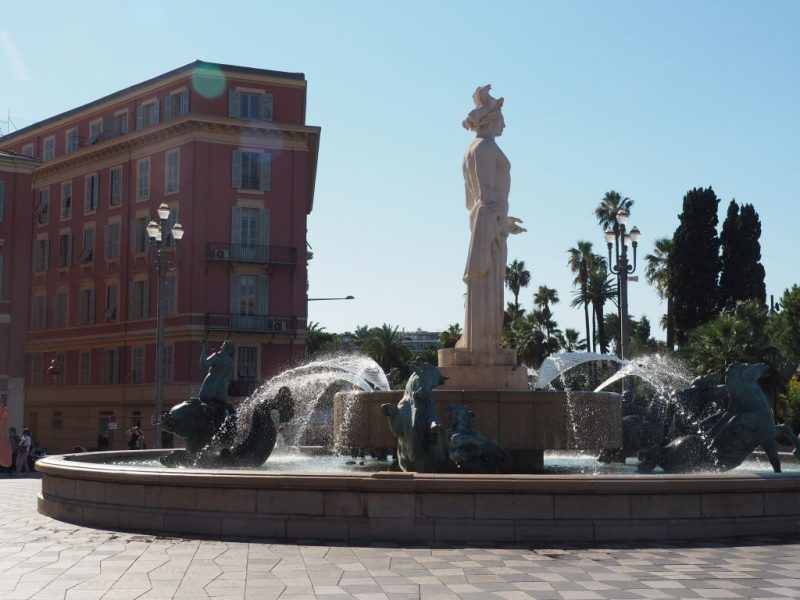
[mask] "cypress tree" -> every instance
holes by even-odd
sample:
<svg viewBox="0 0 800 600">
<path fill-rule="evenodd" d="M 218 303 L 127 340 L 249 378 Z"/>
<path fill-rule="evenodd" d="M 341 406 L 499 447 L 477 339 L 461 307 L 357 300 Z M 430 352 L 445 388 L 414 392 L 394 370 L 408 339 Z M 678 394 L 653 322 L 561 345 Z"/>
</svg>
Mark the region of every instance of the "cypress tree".
<svg viewBox="0 0 800 600">
<path fill-rule="evenodd" d="M 758 215 L 751 204 L 743 204 L 740 209 L 735 200 L 730 203 L 726 219 L 723 225 L 721 236 L 722 253 L 720 281 L 720 310 L 732 310 L 738 301 L 755 300 L 765 305 L 766 299 L 764 266 L 760 263 L 761 254 L 760 245 L 761 225 Z"/>
<path fill-rule="evenodd" d="M 679 225 L 673 236 L 673 250 L 668 260 L 669 278 L 669 288 L 673 298 L 673 315 L 678 345 L 685 345 L 689 331 L 715 317 L 718 304 L 718 279 L 720 268 L 719 250 L 720 242 L 717 232 L 717 211 L 719 200 L 710 186 L 706 189 L 695 188 L 686 193 L 683 199 L 683 209 L 679 217 Z"/>
</svg>

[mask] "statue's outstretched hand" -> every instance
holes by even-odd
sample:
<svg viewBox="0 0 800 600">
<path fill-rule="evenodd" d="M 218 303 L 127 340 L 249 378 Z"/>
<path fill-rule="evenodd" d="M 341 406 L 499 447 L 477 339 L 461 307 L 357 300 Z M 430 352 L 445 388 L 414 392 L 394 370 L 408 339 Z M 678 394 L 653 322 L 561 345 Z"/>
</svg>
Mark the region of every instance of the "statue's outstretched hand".
<svg viewBox="0 0 800 600">
<path fill-rule="evenodd" d="M 515 217 L 509 216 L 507 219 L 507 229 L 509 234 L 518 234 L 526 232 L 528 230 L 518 225 L 523 222 L 521 219 Z"/>
</svg>

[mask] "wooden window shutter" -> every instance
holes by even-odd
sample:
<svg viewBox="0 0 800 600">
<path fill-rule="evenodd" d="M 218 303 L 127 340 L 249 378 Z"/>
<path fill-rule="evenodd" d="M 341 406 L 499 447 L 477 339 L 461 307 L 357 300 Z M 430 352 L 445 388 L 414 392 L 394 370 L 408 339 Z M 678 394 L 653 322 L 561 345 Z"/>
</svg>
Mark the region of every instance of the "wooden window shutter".
<svg viewBox="0 0 800 600">
<path fill-rule="evenodd" d="M 271 188 L 271 154 L 265 152 L 259 154 L 260 160 L 260 188 L 264 191 L 269 191 Z"/>
<path fill-rule="evenodd" d="M 154 101 L 155 105 L 154 110 L 154 120 L 153 125 L 157 124 L 161 121 L 159 120 L 160 114 L 160 102 L 158 98 L 157 97 Z"/>
<path fill-rule="evenodd" d="M 66 266 L 72 266 L 73 246 L 73 236 L 70 231 L 67 238 L 67 249 L 66 262 Z"/>
<path fill-rule="evenodd" d="M 89 300 L 88 323 L 90 324 L 95 324 L 95 289 L 89 289 Z"/>
<path fill-rule="evenodd" d="M 138 130 L 143 128 L 143 107 L 141 104 L 136 107 L 136 129 Z"/>
<path fill-rule="evenodd" d="M 49 248 L 50 244 L 49 239 L 46 239 L 44 245 L 44 271 L 47 271 L 49 268 L 49 256 L 50 252 Z"/>
<path fill-rule="evenodd" d="M 259 276 L 257 282 L 257 314 L 264 315 L 268 314 L 268 276 Z"/>
<path fill-rule="evenodd" d="M 230 313 L 233 315 L 237 315 L 241 313 L 240 301 L 240 297 L 239 276 L 232 273 L 230 281 Z"/>
<path fill-rule="evenodd" d="M 270 224 L 270 213 L 269 209 L 259 209 L 259 243 L 265 246 L 269 246 L 270 234 L 269 228 Z"/>
<path fill-rule="evenodd" d="M 165 110 L 164 121 L 168 121 L 172 118 L 171 109 L 172 109 L 171 104 L 171 99 L 170 95 L 165 95 L 165 105 L 164 112 Z"/>
<path fill-rule="evenodd" d="M 189 90 L 185 90 L 180 94 L 181 115 L 187 115 L 189 112 Z"/>
<path fill-rule="evenodd" d="M 235 90 L 229 90 L 229 117 L 236 118 L 240 118 L 240 93 Z"/>
<path fill-rule="evenodd" d="M 242 168 L 242 151 L 238 150 L 233 150 L 232 167 L 232 187 L 236 189 L 241 189 Z"/>
<path fill-rule="evenodd" d="M 104 225 L 104 257 L 107 261 L 111 257 L 110 246 L 110 225 Z"/>
<path fill-rule="evenodd" d="M 231 210 L 231 244 L 241 244 L 241 208 L 237 206 L 233 206 Z"/>
<path fill-rule="evenodd" d="M 261 116 L 263 121 L 273 121 L 273 94 L 262 94 L 261 100 L 262 100 L 262 112 Z"/>
<path fill-rule="evenodd" d="M 142 310 L 142 314 L 143 318 L 149 318 L 149 309 L 150 287 L 150 280 L 143 281 L 143 291 Z"/>
</svg>

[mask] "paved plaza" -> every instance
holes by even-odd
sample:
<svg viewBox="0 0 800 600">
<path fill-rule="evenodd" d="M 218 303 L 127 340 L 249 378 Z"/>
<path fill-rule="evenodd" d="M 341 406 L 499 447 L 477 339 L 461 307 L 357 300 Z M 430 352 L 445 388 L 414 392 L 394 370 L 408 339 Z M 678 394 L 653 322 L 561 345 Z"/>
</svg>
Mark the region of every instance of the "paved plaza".
<svg viewBox="0 0 800 600">
<path fill-rule="evenodd" d="M 800 598 L 800 539 L 762 537 L 735 540 L 713 539 L 702 543 L 620 544 L 597 547 L 500 547 L 480 545 L 329 545 L 303 539 L 292 545 L 264 540 L 221 540 L 173 538 L 98 530 L 75 526 L 44 517 L 36 511 L 36 497 L 42 487 L 40 478 L 12 479 L 0 477 L 0 599 L 73 599 L 77 600 L 197 598 L 270 600 L 311 598 L 379 600 L 466 598 L 499 598 L 509 600 L 532 598 L 560 600 L 691 598 Z"/>
</svg>

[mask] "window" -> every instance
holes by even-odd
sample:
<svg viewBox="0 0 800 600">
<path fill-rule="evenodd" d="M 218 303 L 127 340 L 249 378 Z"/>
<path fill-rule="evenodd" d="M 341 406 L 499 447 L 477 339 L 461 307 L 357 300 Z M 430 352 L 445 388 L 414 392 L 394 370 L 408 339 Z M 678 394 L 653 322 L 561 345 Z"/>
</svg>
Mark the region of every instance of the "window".
<svg viewBox="0 0 800 600">
<path fill-rule="evenodd" d="M 34 157 L 34 148 L 33 144 L 26 144 L 22 149 L 22 154 L 25 156 L 30 157 Z"/>
<path fill-rule="evenodd" d="M 159 99 L 154 99 L 137 107 L 137 130 L 149 127 L 159 123 Z"/>
<path fill-rule="evenodd" d="M 64 291 L 60 291 L 55 295 L 54 318 L 54 326 L 57 328 L 64 328 L 68 326 L 68 292 Z"/>
<path fill-rule="evenodd" d="M 58 267 L 69 267 L 72 263 L 72 232 L 62 232 L 59 236 L 59 248 Z"/>
<path fill-rule="evenodd" d="M 0 255 L 0 301 L 2 301 L 3 297 L 3 255 Z"/>
<path fill-rule="evenodd" d="M 43 157 L 45 161 L 52 160 L 55 156 L 55 138 L 51 136 L 52 137 L 45 138 L 44 143 L 44 155 Z"/>
<path fill-rule="evenodd" d="M 106 385 L 119 383 L 118 349 L 105 349 L 102 356 L 102 375 L 101 382 Z"/>
<path fill-rule="evenodd" d="M 240 346 L 238 349 L 238 377 L 241 379 L 256 379 L 256 367 L 257 347 L 250 347 Z"/>
<path fill-rule="evenodd" d="M 229 116 L 235 118 L 269 121 L 273 120 L 273 94 L 247 92 L 235 90 L 229 90 Z"/>
<path fill-rule="evenodd" d="M 33 296 L 32 300 L 31 317 L 31 329 L 36 330 L 41 330 L 47 328 L 47 298 L 44 294 L 38 295 L 39 294 Z"/>
<path fill-rule="evenodd" d="M 149 222 L 149 216 L 145 215 L 135 217 L 137 218 L 131 221 L 131 246 L 130 251 L 133 253 L 142 253 L 146 252 L 148 248 L 149 240 L 147 233 L 147 226 Z"/>
<path fill-rule="evenodd" d="M 95 288 L 85 288 L 80 291 L 78 297 L 78 305 L 77 324 L 78 326 L 95 324 Z"/>
<path fill-rule="evenodd" d="M 110 200 L 109 202 L 111 206 L 118 206 L 121 202 L 122 180 L 122 166 L 118 166 L 110 169 Z"/>
<path fill-rule="evenodd" d="M 49 266 L 49 239 L 45 238 L 39 238 L 34 242 L 33 257 L 33 268 L 34 272 L 44 272 L 48 270 Z"/>
<path fill-rule="evenodd" d="M 93 212 L 98 208 L 99 202 L 99 176 L 97 173 L 86 176 L 85 181 L 85 213 Z"/>
<path fill-rule="evenodd" d="M 65 134 L 65 153 L 70 153 L 76 151 L 78 148 L 78 127 L 67 130 Z"/>
<path fill-rule="evenodd" d="M 79 357 L 79 385 L 91 385 L 91 351 L 81 351 Z"/>
<path fill-rule="evenodd" d="M 117 282 L 106 284 L 106 297 L 105 318 L 107 322 L 117 321 L 119 289 Z"/>
<path fill-rule="evenodd" d="M 236 150 L 233 153 L 232 176 L 232 186 L 237 189 L 268 190 L 271 188 L 271 154 L 265 152 Z"/>
<path fill-rule="evenodd" d="M 34 353 L 31 355 L 32 385 L 41 386 L 44 372 L 44 358 L 42 353 Z"/>
<path fill-rule="evenodd" d="M 0 180 L 0 222 L 2 222 L 4 217 L 4 206 L 5 186 L 5 182 Z"/>
<path fill-rule="evenodd" d="M 149 280 L 131 281 L 129 293 L 129 319 L 139 319 L 148 318 L 149 314 Z"/>
<path fill-rule="evenodd" d="M 162 379 L 164 383 L 172 383 L 173 379 L 173 346 L 164 346 L 162 353 Z"/>
<path fill-rule="evenodd" d="M 179 191 L 180 165 L 180 154 L 179 150 L 173 150 L 165 153 L 165 172 L 166 176 L 165 187 L 165 193 L 173 193 Z"/>
<path fill-rule="evenodd" d="M 52 416 L 51 425 L 53 429 L 63 429 L 63 411 L 53 411 Z"/>
<path fill-rule="evenodd" d="M 134 384 L 139 384 L 144 382 L 144 348 L 140 346 L 133 348 L 132 361 L 132 370 L 131 377 Z"/>
<path fill-rule="evenodd" d="M 109 140 L 128 132 L 128 115 L 127 110 L 123 110 L 112 115 L 109 115 L 104 118 L 103 133 L 103 139 Z"/>
<path fill-rule="evenodd" d="M 89 143 L 90 145 L 95 144 L 102 140 L 102 135 L 103 123 L 101 119 L 93 121 L 90 124 Z"/>
<path fill-rule="evenodd" d="M 269 243 L 269 234 L 270 212 L 264 209 L 233 206 L 232 211 L 232 227 L 231 236 L 232 246 L 231 250 L 232 256 L 235 260 L 264 262 L 268 259 Z"/>
<path fill-rule="evenodd" d="M 118 221 L 105 226 L 104 237 L 104 258 L 107 260 L 120 258 L 121 234 L 121 225 Z"/>
<path fill-rule="evenodd" d="M 65 382 L 66 356 L 64 353 L 56 353 L 55 356 L 55 362 L 59 369 L 59 372 L 53 376 L 54 384 L 58 385 L 63 386 Z"/>
<path fill-rule="evenodd" d="M 63 182 L 61 188 L 61 200 L 60 217 L 62 221 L 71 218 L 72 198 L 72 181 L 67 182 Z"/>
<path fill-rule="evenodd" d="M 137 199 L 140 200 L 149 199 L 150 168 L 150 160 L 148 157 L 137 162 Z"/>
<path fill-rule="evenodd" d="M 95 236 L 95 228 L 93 224 L 84 227 L 83 234 L 83 244 L 81 258 L 83 262 L 91 262 L 93 259 Z"/>
<path fill-rule="evenodd" d="M 188 90 L 184 90 L 184 91 L 166 96 L 165 101 L 165 120 L 169 120 L 175 118 L 188 114 L 189 110 L 188 109 L 189 97 Z"/>
<path fill-rule="evenodd" d="M 38 195 L 38 200 L 36 208 L 37 218 L 37 223 L 40 225 L 46 225 L 49 221 L 49 188 L 39 190 Z"/>
<path fill-rule="evenodd" d="M 174 316 L 176 312 L 176 276 L 165 277 L 164 284 L 164 298 L 165 316 Z"/>
<path fill-rule="evenodd" d="M 236 275 L 231 276 L 231 298 L 232 328 L 239 330 L 255 330 L 259 328 L 259 321 L 262 329 L 266 324 L 264 318 L 258 319 L 257 315 L 267 315 L 267 303 L 268 285 L 266 276 L 246 275 Z"/>
</svg>

